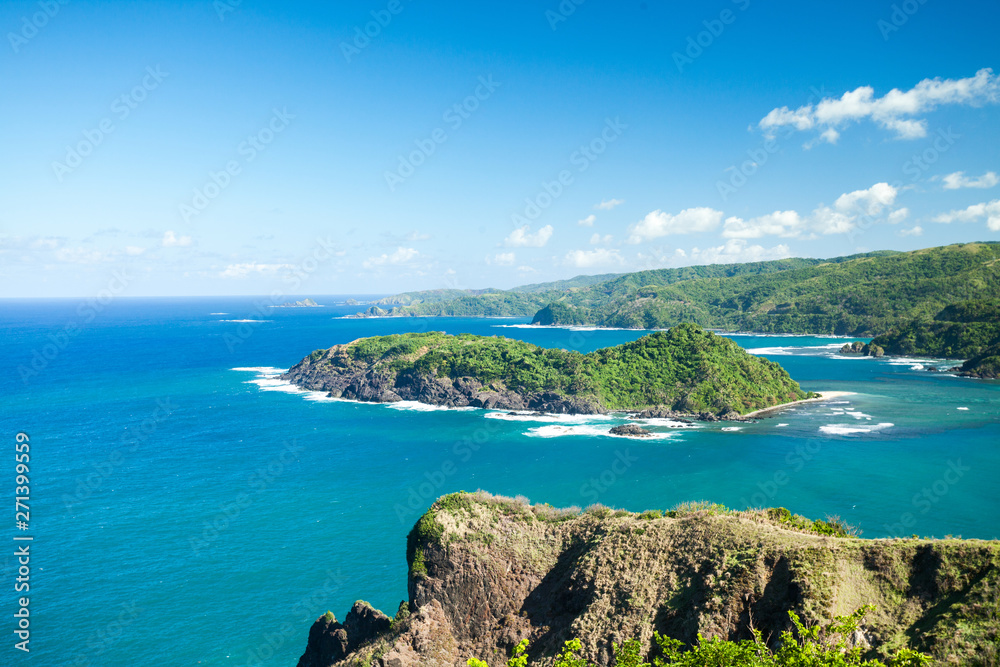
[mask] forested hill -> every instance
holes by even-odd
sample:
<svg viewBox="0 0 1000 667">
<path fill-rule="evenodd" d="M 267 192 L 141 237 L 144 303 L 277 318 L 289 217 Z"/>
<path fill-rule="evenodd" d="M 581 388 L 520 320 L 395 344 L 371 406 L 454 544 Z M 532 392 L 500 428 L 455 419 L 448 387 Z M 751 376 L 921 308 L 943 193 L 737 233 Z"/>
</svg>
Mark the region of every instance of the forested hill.
<svg viewBox="0 0 1000 667">
<path fill-rule="evenodd" d="M 301 387 L 327 392 L 336 397 L 375 402 L 414 400 L 453 407 L 475 406 L 494 409 L 527 409 L 561 413 L 602 413 L 610 411 L 664 408 L 679 412 L 730 417 L 810 397 L 777 363 L 750 355 L 730 339 L 718 336 L 686 323 L 665 332 L 657 332 L 636 341 L 584 354 L 560 349 L 547 349 L 505 337 L 453 336 L 437 332 L 399 334 L 366 338 L 310 354 L 282 377 Z"/>
<path fill-rule="evenodd" d="M 576 324 L 628 328 L 665 328 L 685 321 L 723 330 L 872 336 L 888 332 L 914 320 L 927 320 L 956 302 L 1000 299 L 1000 242 L 949 245 L 908 252 L 883 251 L 826 260 L 796 258 L 766 262 L 674 268 L 629 273 L 591 284 L 578 277 L 565 286 L 555 282 L 531 287 L 531 291 L 489 290 L 477 293 L 465 292 L 397 302 L 413 304 L 372 310 L 369 315 L 415 316 L 532 317 L 535 324 Z M 550 284 L 554 289 L 538 289 Z"/>
<path fill-rule="evenodd" d="M 869 255 L 769 273 L 753 273 L 716 278 L 698 278 L 667 284 L 649 284 L 608 294 L 608 298 L 585 300 L 573 294 L 556 301 L 560 306 L 536 317 L 537 323 L 579 323 L 617 327 L 662 328 L 683 320 L 728 330 L 849 335 L 873 335 L 890 330 L 905 321 L 930 318 L 954 302 L 1000 298 L 1000 243 L 973 243 L 947 246 L 903 253 Z"/>
<path fill-rule="evenodd" d="M 479 290 L 465 290 L 445 289 L 402 293 L 372 302 L 372 307 L 362 316 L 417 316 L 424 317 L 447 316 L 470 317 L 530 317 L 549 303 L 567 299 L 575 305 L 588 307 L 606 302 L 611 298 L 624 296 L 643 286 L 654 285 L 666 285 L 703 278 L 723 278 L 744 275 L 766 274 L 819 265 L 825 263 L 846 261 L 851 257 L 828 259 L 795 258 L 752 263 L 709 265 L 653 270 L 623 274 L 607 274 L 592 276 L 580 276 L 567 280 L 521 286 L 508 290 L 487 289 Z M 892 251 L 882 251 L 856 257 L 892 254 Z"/>
</svg>

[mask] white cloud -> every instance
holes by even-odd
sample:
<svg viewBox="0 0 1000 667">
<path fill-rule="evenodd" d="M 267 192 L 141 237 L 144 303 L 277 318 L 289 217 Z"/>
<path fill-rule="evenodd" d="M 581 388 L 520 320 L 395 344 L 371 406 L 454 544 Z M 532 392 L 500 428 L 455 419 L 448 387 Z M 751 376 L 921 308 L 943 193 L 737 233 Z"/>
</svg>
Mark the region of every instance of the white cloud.
<svg viewBox="0 0 1000 667">
<path fill-rule="evenodd" d="M 894 204 L 898 192 L 896 188 L 885 183 L 877 183 L 869 188 L 842 194 L 835 202 L 833 207 L 819 205 L 809 216 L 802 216 L 794 210 L 780 211 L 747 220 L 737 217 L 726 218 L 722 234 L 723 238 L 738 239 L 752 239 L 767 236 L 776 236 L 788 238 L 801 238 L 816 234 L 824 235 L 848 232 L 856 227 L 860 216 L 877 217 Z M 891 212 L 888 220 L 895 224 L 904 219 L 909 214 L 906 208 Z"/>
<path fill-rule="evenodd" d="M 509 266 L 514 264 L 516 259 L 515 253 L 511 252 L 506 253 L 497 253 L 491 258 L 487 256 L 487 263 L 490 264 L 490 263 L 503 266 Z"/>
<path fill-rule="evenodd" d="M 173 230 L 167 230 L 162 237 L 161 245 L 164 247 L 187 247 L 192 245 L 192 236 L 177 236 Z"/>
<path fill-rule="evenodd" d="M 596 215 L 592 214 L 585 217 L 587 218 L 582 219 L 577 222 L 578 225 L 588 227 L 592 227 L 596 219 Z"/>
<path fill-rule="evenodd" d="M 593 245 L 603 244 L 607 244 L 611 242 L 613 238 L 612 235 L 608 234 L 603 236 L 595 232 L 591 237 L 589 242 Z"/>
<path fill-rule="evenodd" d="M 105 252 L 82 247 L 76 247 L 74 248 L 66 247 L 55 250 L 55 259 L 61 262 L 81 264 L 96 264 L 111 261 L 111 256 Z"/>
<path fill-rule="evenodd" d="M 839 140 L 840 134 L 837 130 L 831 127 L 823 131 L 820 135 L 821 140 L 831 144 L 835 144 Z M 811 148 L 811 143 L 806 146 Z"/>
<path fill-rule="evenodd" d="M 859 190 L 843 194 L 835 201 L 835 206 L 838 211 L 845 213 L 860 212 L 870 216 L 879 215 L 884 208 L 893 204 L 898 193 L 898 189 L 884 182 L 876 184 L 865 190 Z"/>
<path fill-rule="evenodd" d="M 529 233 L 529 226 L 525 225 L 512 231 L 510 235 L 505 239 L 504 244 L 509 247 L 541 247 L 545 246 L 552 235 L 554 230 L 550 224 L 540 228 L 535 234 Z"/>
<path fill-rule="evenodd" d="M 765 130 L 770 130 L 777 127 L 791 126 L 800 131 L 811 129 L 815 126 L 815 121 L 813 117 L 811 104 L 810 106 L 802 107 L 793 111 L 785 106 L 773 109 L 758 123 L 759 127 Z"/>
<path fill-rule="evenodd" d="M 381 256 L 369 258 L 363 262 L 363 267 L 369 269 L 378 266 L 403 264 L 412 260 L 419 255 L 418 251 L 412 248 L 400 247 L 391 254 L 382 254 Z"/>
<path fill-rule="evenodd" d="M 840 135 L 838 129 L 850 123 L 870 119 L 878 125 L 892 132 L 900 139 L 913 139 L 927 136 L 927 120 L 913 117 L 946 105 L 960 105 L 975 106 L 997 102 L 1000 97 L 1000 77 L 995 76 L 990 68 L 979 69 L 974 76 L 961 79 L 924 79 L 908 90 L 893 89 L 882 97 L 875 97 L 872 86 L 863 86 L 844 93 L 840 98 L 825 98 L 815 105 L 806 105 L 794 110 L 785 107 L 775 108 L 759 121 L 758 126 L 769 136 L 774 136 L 776 128 L 787 127 L 801 131 L 818 129 L 822 140 L 835 144 Z"/>
<path fill-rule="evenodd" d="M 980 188 L 984 189 L 993 187 L 1000 183 L 1000 179 L 996 173 L 992 171 L 987 172 L 983 175 L 977 178 L 971 178 L 965 177 L 964 172 L 960 171 L 947 175 L 943 177 L 944 185 L 944 189 L 951 190 L 965 188 Z"/>
<path fill-rule="evenodd" d="M 219 273 L 219 276 L 225 278 L 235 278 L 240 279 L 245 278 L 252 274 L 273 274 L 280 270 L 295 268 L 291 264 L 268 264 L 251 262 L 249 263 L 240 263 L 228 265 L 225 270 Z"/>
<path fill-rule="evenodd" d="M 573 250 L 567 253 L 564 259 L 565 264 L 578 268 L 590 268 L 598 266 L 619 265 L 623 263 L 623 259 L 617 249 L 598 248 L 591 250 Z"/>
<path fill-rule="evenodd" d="M 795 210 L 777 211 L 770 214 L 747 220 L 736 217 L 726 218 L 722 236 L 726 238 L 740 238 L 744 239 L 757 238 L 767 235 L 786 237 L 798 236 L 803 230 L 805 222 Z"/>
<path fill-rule="evenodd" d="M 962 222 L 974 222 L 985 217 L 989 229 L 993 231 L 1000 231 L 1000 198 L 987 203 L 981 203 L 970 206 L 965 209 L 956 210 L 936 216 L 933 221 L 941 223 Z"/>
<path fill-rule="evenodd" d="M 629 243 L 638 243 L 651 239 L 673 234 L 685 234 L 709 231 L 716 229 L 723 218 L 723 212 L 705 207 L 685 209 L 675 215 L 658 210 L 651 212 L 641 221 L 629 227 Z"/>
<path fill-rule="evenodd" d="M 432 237 L 428 234 L 415 231 L 411 231 L 406 237 L 407 242 L 415 242 L 428 240 Z"/>
<path fill-rule="evenodd" d="M 809 228 L 816 233 L 823 235 L 835 234 L 848 232 L 856 226 L 856 216 L 847 214 L 824 206 L 816 208 L 809 217 L 808 222 Z"/>
<path fill-rule="evenodd" d="M 524 273 L 535 273 L 539 271 L 532 267 L 523 265 L 517 267 L 517 271 Z"/>
<path fill-rule="evenodd" d="M 596 205 L 595 204 L 595 208 L 602 210 L 611 210 L 617 206 L 623 204 L 625 200 L 617 199 L 612 199 L 603 201 Z"/>
<path fill-rule="evenodd" d="M 905 207 L 898 209 L 891 212 L 888 217 L 888 222 L 891 224 L 898 224 L 908 218 L 910 212 L 908 208 Z"/>
<path fill-rule="evenodd" d="M 126 254 L 130 256 L 138 256 L 142 254 L 147 250 L 143 247 L 133 246 L 126 246 L 125 249 Z"/>
<path fill-rule="evenodd" d="M 917 225 L 910 229 L 901 229 L 897 234 L 902 237 L 915 236 L 920 236 L 923 234 L 923 230 L 921 226 Z"/>
<path fill-rule="evenodd" d="M 700 249 L 695 247 L 685 255 L 696 263 L 708 264 L 753 262 L 787 258 L 791 256 L 789 246 L 782 244 L 769 248 L 758 245 L 747 246 L 747 241 L 741 239 L 731 239 L 721 246 Z M 685 256 L 677 253 L 679 257 Z"/>
<path fill-rule="evenodd" d="M 54 250 L 62 245 L 62 239 L 55 237 L 44 237 L 42 238 L 37 238 L 30 242 L 29 247 L 36 250 L 40 249 L 45 250 Z"/>
</svg>

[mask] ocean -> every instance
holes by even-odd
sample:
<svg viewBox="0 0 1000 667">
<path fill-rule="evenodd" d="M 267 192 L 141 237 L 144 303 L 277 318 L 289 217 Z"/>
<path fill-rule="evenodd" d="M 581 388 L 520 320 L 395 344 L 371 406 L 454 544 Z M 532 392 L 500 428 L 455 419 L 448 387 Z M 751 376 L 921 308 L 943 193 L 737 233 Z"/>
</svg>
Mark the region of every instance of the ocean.
<svg viewBox="0 0 1000 667">
<path fill-rule="evenodd" d="M 332 400 L 282 384 L 275 375 L 316 349 L 370 335 L 425 330 L 505 336 L 583 352 L 636 339 L 648 332 L 530 327 L 521 319 L 343 319 L 358 307 L 268 309 L 249 298 L 121 299 L 105 304 L 74 300 L 0 300 L 0 435 L 6 442 L 7 546 L 2 553 L 3 665 L 25 656 L 14 649 L 18 596 L 30 596 L 30 665 L 41 666 L 132 665 L 294 665 L 303 650 L 312 620 L 331 609 L 341 621 L 355 599 L 365 599 L 392 616 L 406 595 L 405 536 L 434 498 L 450 491 L 482 489 L 560 506 L 602 504 L 636 511 L 703 499 L 732 507 L 783 506 L 813 519 L 835 514 L 873 538 L 916 535 L 1000 539 L 1000 383 L 926 372 L 926 365 L 952 366 L 940 360 L 848 358 L 835 353 L 846 340 L 828 337 L 732 335 L 742 347 L 781 363 L 806 390 L 854 392 L 827 402 L 796 406 L 753 424 L 649 425 L 658 437 L 639 441 L 606 434 L 621 418 L 534 418 L 475 410 L 443 410 L 417 404 L 378 405 Z M 26 531 L 15 528 L 15 438 L 20 431 L 30 435 L 30 523 Z M 18 570 L 14 536 L 30 536 L 30 593 L 13 592 Z M 342 303 L 347 297 L 313 296 L 320 303 Z"/>
</svg>

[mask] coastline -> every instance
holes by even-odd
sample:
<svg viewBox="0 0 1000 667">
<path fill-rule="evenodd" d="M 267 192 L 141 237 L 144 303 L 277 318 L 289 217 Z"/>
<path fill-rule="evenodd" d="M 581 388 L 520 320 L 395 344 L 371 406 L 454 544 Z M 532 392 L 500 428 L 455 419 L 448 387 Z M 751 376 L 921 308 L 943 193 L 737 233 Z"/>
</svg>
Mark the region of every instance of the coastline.
<svg viewBox="0 0 1000 667">
<path fill-rule="evenodd" d="M 278 391 L 308 395 L 313 395 L 306 400 L 339 402 L 386 406 L 400 406 L 394 409 L 410 409 L 423 412 L 444 410 L 459 411 L 481 410 L 485 417 L 493 412 L 499 414 L 517 412 L 524 412 L 525 416 L 532 414 L 538 414 L 547 418 L 539 421 L 557 420 L 561 417 L 606 418 L 618 416 L 628 423 L 644 420 L 629 417 L 635 410 L 615 410 L 604 413 L 555 413 L 499 408 L 489 408 L 473 406 L 451 406 L 414 400 L 405 400 L 396 402 L 349 399 L 329 396 L 328 392 L 308 389 L 287 380 L 277 380 L 285 371 L 269 367 L 238 367 L 229 369 L 234 371 L 259 373 L 257 380 L 251 380 L 247 383 L 255 384 L 263 391 Z M 769 417 L 771 412 L 798 405 L 825 401 L 856 394 L 850 391 L 829 391 L 821 393 L 818 397 L 786 403 L 761 409 L 742 415 L 732 421 L 737 422 L 764 417 Z M 700 421 L 699 414 L 677 414 L 677 418 Z M 276 380 L 281 386 L 268 386 L 271 382 Z"/>
<path fill-rule="evenodd" d="M 856 336 L 819 333 L 783 332 L 730 331 L 709 327 L 704 327 L 706 331 L 722 336 L 753 337 L 786 337 L 790 336 L 824 338 L 855 341 L 872 340 L 870 336 Z M 527 322 L 507 326 L 514 328 L 558 329 L 585 331 L 622 331 L 655 332 L 668 331 L 671 327 L 656 328 L 650 329 L 626 327 L 608 327 L 596 325 L 587 325 L 553 324 L 545 325 Z M 333 319 L 398 319 L 409 318 L 432 319 L 460 318 L 489 320 L 521 319 L 527 316 L 513 316 L 445 315 L 378 315 L 378 316 L 356 314 L 340 316 Z"/>
<path fill-rule="evenodd" d="M 755 418 L 763 416 L 769 416 L 768 413 L 793 406 L 810 403 L 819 402 L 856 394 L 856 392 L 846 391 L 829 391 L 820 393 L 820 396 L 813 398 L 800 400 L 782 404 L 754 411 L 740 416 L 746 418 Z"/>
</svg>

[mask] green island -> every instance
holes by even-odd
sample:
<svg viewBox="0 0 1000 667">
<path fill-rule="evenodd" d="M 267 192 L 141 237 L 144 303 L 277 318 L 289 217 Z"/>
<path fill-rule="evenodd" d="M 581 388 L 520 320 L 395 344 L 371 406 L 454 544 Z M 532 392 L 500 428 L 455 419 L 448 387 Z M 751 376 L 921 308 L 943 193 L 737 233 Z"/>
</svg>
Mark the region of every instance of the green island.
<svg viewBox="0 0 1000 667">
<path fill-rule="evenodd" d="M 1000 541 L 920 538 L 863 539 L 839 519 L 809 520 L 782 508 L 733 510 L 705 501 L 636 513 L 599 506 L 563 509 L 480 492 L 443 495 L 416 523 L 407 539 L 408 595 L 393 618 L 359 600 L 341 624 L 331 611 L 317 618 L 298 667 L 426 665 L 600 667 L 915 667 L 921 665 L 996 665 L 1000 659 Z"/>
<path fill-rule="evenodd" d="M 817 396 L 806 392 L 778 364 L 749 354 L 731 339 L 715 335 L 692 324 L 680 324 L 664 332 L 656 332 L 629 343 L 585 353 L 543 347 L 499 336 L 451 335 L 438 332 L 400 334 L 365 338 L 310 354 L 281 377 L 301 387 L 326 392 L 335 397 L 376 402 L 411 400 L 453 407 L 476 407 L 581 414 L 656 409 L 711 418 L 729 418 Z"/>
</svg>

